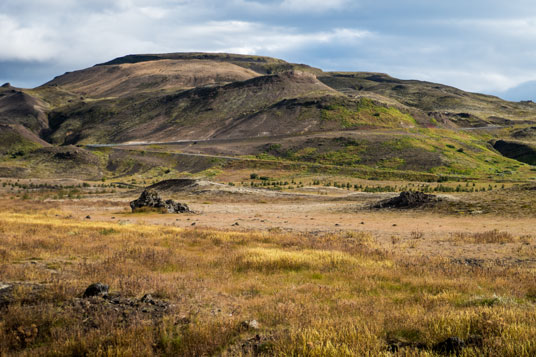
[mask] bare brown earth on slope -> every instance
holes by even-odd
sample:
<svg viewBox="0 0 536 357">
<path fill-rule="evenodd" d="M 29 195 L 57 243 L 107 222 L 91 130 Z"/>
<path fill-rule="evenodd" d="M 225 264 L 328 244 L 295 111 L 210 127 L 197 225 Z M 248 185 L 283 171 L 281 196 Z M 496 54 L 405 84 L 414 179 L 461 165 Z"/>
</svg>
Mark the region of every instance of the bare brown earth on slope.
<svg viewBox="0 0 536 357">
<path fill-rule="evenodd" d="M 93 98 L 106 97 L 115 97 L 148 91 L 167 90 L 180 90 L 209 85 L 220 85 L 250 79 L 260 75 L 253 71 L 230 63 L 205 60 L 160 60 L 141 63 L 100 66 L 95 66 L 83 70 L 67 73 L 45 84 L 44 86 L 58 86 L 77 94 Z"/>
<path fill-rule="evenodd" d="M 25 126 L 39 134 L 39 131 L 47 127 L 48 126 L 46 113 L 47 107 L 46 103 L 26 93 L 22 89 L 13 87 L 8 84 L 4 84 L 0 89 L 0 124 L 16 124 Z"/>
<path fill-rule="evenodd" d="M 284 61 L 266 57 L 219 54 L 193 54 L 177 54 L 142 56 L 128 56 L 104 65 L 99 65 L 83 70 L 67 73 L 38 88 L 21 90 L 7 84 L 0 88 L 0 124 L 12 125 L 11 129 L 26 137 L 29 131 L 40 138 L 31 137 L 29 142 L 22 142 L 24 138 L 20 138 L 21 145 L 32 144 L 42 145 L 41 139 L 49 140 L 57 126 L 49 126 L 47 116 L 57 108 L 77 106 L 78 109 L 89 103 L 93 103 L 95 98 L 107 98 L 128 95 L 135 97 L 130 102 L 139 102 L 147 98 L 142 94 L 165 91 L 175 93 L 192 88 L 223 85 L 246 80 L 257 76 L 299 69 L 315 72 L 309 66 L 290 64 Z M 76 143 L 73 139 L 80 135 L 76 126 L 71 125 L 66 135 L 74 134 L 68 143 Z M 150 109 L 137 106 L 135 110 L 135 116 Z"/>
</svg>

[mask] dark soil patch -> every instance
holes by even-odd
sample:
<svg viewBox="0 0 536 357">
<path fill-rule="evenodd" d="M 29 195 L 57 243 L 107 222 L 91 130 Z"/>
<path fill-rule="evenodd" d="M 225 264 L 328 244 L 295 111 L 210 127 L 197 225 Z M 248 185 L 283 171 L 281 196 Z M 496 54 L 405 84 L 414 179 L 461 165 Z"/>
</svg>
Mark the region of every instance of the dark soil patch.
<svg viewBox="0 0 536 357">
<path fill-rule="evenodd" d="M 43 292 L 44 286 L 40 284 L 29 283 L 25 282 L 14 282 L 6 283 L 0 282 L 0 309 L 4 308 L 13 303 L 16 302 L 22 305 L 26 305 L 39 298 L 39 295 Z"/>
<path fill-rule="evenodd" d="M 168 309 L 169 304 L 162 300 L 153 299 L 150 295 L 144 295 L 141 299 L 124 297 L 119 294 L 111 294 L 111 295 L 88 297 L 90 298 L 75 298 L 67 304 L 74 315 L 80 317 L 86 329 L 99 328 L 99 326 L 107 320 L 115 321 L 116 324 L 130 324 L 136 321 L 151 320 L 155 322 L 161 320 Z"/>
</svg>

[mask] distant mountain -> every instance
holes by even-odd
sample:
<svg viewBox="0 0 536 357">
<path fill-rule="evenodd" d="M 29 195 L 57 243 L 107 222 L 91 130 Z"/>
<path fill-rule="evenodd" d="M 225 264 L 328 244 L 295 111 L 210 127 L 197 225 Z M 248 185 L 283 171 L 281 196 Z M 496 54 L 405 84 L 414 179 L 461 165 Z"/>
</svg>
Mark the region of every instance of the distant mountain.
<svg viewBox="0 0 536 357">
<path fill-rule="evenodd" d="M 517 86 L 502 92 L 497 92 L 496 95 L 506 100 L 513 101 L 526 101 L 530 100 L 536 102 L 536 80 L 532 80 L 534 81 L 529 81 L 522 83 Z"/>
</svg>

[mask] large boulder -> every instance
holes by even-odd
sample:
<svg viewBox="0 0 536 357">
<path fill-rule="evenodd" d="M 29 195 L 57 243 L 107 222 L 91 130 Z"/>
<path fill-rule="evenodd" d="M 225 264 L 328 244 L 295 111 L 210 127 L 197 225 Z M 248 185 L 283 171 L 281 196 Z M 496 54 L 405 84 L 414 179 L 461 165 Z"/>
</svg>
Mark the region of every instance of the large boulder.
<svg viewBox="0 0 536 357">
<path fill-rule="evenodd" d="M 422 192 L 405 191 L 401 192 L 399 196 L 390 199 L 382 200 L 371 207 L 376 208 L 390 208 L 405 209 L 418 208 L 424 206 L 430 205 L 441 200 L 435 195 L 426 194 Z"/>
<path fill-rule="evenodd" d="M 176 202 L 170 199 L 168 200 L 163 200 L 156 191 L 145 189 L 139 198 L 129 203 L 133 212 L 140 209 L 149 208 L 158 209 L 164 212 L 171 213 L 180 213 L 191 212 L 188 206 L 182 203 Z"/>
</svg>

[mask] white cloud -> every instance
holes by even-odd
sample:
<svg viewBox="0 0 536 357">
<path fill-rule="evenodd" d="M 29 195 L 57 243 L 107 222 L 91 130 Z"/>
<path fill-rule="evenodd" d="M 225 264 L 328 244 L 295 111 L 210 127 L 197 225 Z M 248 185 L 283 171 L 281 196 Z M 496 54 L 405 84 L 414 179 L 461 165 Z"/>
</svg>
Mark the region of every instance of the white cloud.
<svg viewBox="0 0 536 357">
<path fill-rule="evenodd" d="M 182 48 L 198 51 L 205 50 L 221 52 L 235 52 L 245 54 L 259 54 L 274 55 L 290 51 L 295 51 L 311 46 L 317 46 L 330 43 L 344 43 L 348 45 L 372 35 L 369 31 L 350 29 L 336 29 L 329 31 L 323 31 L 307 33 L 302 33 L 292 28 L 272 26 L 259 23 L 239 21 L 215 21 L 186 27 L 180 32 L 169 34 L 165 41 L 167 45 L 180 43 Z"/>
<path fill-rule="evenodd" d="M 93 0 L 0 0 L 0 61 L 37 61 L 49 67 L 50 76 L 57 75 L 58 68 L 69 70 L 85 67 L 127 54 L 190 51 L 225 52 L 266 55 L 304 63 L 330 70 L 355 70 L 382 71 L 397 76 L 445 83 L 473 91 L 503 90 L 536 76 L 535 64 L 536 13 L 529 0 L 517 0 L 507 3 L 497 0 L 476 0 L 472 2 L 453 0 L 449 2 L 373 0 Z M 10 80 L 15 83 L 16 75 L 10 75 Z"/>
<path fill-rule="evenodd" d="M 321 12 L 329 10 L 338 10 L 342 9 L 347 6 L 348 6 L 349 2 L 348 0 L 283 0 L 280 6 L 283 9 L 300 12 Z"/>
<path fill-rule="evenodd" d="M 356 1 L 348 0 L 280 0 L 273 2 L 266 2 L 251 0 L 232 0 L 231 3 L 238 9 L 246 9 L 252 12 L 260 12 L 274 14 L 284 15 L 304 13 L 322 13 L 330 11 L 337 11 L 356 6 Z"/>
<path fill-rule="evenodd" d="M 97 9 L 100 11 L 74 11 L 72 3 L 66 3 L 67 9 L 51 14 L 46 23 L 55 23 L 54 30 L 38 17 L 31 18 L 34 27 L 28 28 L 21 27 L 13 18 L 2 14 L 0 25 L 0 44 L 4 50 L 0 53 L 0 60 L 51 60 L 77 67 L 84 67 L 120 56 L 135 53 L 193 51 L 226 52 L 280 56 L 306 48 L 331 44 L 356 44 L 363 39 L 372 36 L 370 32 L 364 30 L 348 28 L 336 28 L 325 31 L 303 31 L 298 28 L 271 24 L 255 21 L 231 20 L 210 20 L 213 14 L 203 6 L 194 6 L 187 2 L 174 2 L 172 6 L 164 7 L 164 2 L 154 2 L 154 6 L 138 6 L 147 5 L 150 1 L 138 0 L 122 0 L 109 7 Z M 343 4 L 344 0 L 339 0 L 334 3 Z"/>
<path fill-rule="evenodd" d="M 440 20 L 439 22 L 445 25 L 454 26 L 459 26 L 469 30 L 477 30 L 489 34 L 514 37 L 518 39 L 528 38 L 532 38 L 536 37 L 536 17 L 516 17 L 514 18 L 470 18 L 458 19 Z"/>
<path fill-rule="evenodd" d="M 53 58 L 57 53 L 58 47 L 55 42 L 55 33 L 51 29 L 39 25 L 23 26 L 13 19 L 7 16 L 0 14 L 0 60 L 6 60 L 41 61 Z"/>
<path fill-rule="evenodd" d="M 153 7 L 149 6 L 150 7 L 140 7 L 139 10 L 141 13 L 153 19 L 161 19 L 165 17 L 166 17 L 167 11 L 166 9 L 157 7 Z"/>
<path fill-rule="evenodd" d="M 482 91 L 491 92 L 513 86 L 522 81 L 520 78 L 513 78 L 507 75 L 498 72 L 482 71 L 447 71 L 435 70 L 428 73 L 429 80 L 433 80 L 445 83 L 450 83 L 454 86 L 463 88 L 468 91 L 478 92 Z"/>
</svg>

